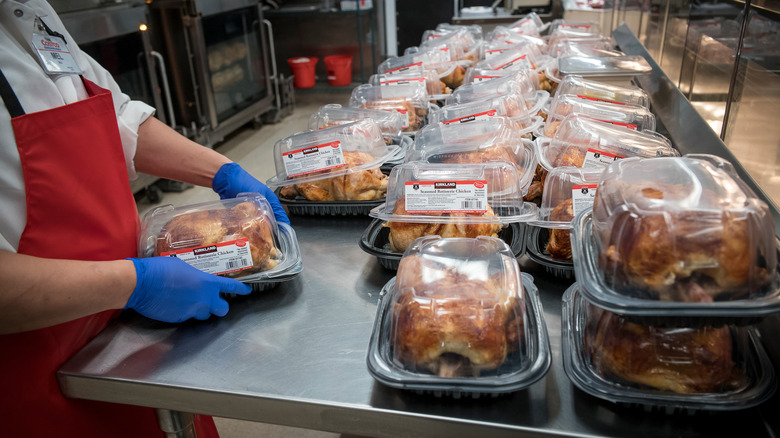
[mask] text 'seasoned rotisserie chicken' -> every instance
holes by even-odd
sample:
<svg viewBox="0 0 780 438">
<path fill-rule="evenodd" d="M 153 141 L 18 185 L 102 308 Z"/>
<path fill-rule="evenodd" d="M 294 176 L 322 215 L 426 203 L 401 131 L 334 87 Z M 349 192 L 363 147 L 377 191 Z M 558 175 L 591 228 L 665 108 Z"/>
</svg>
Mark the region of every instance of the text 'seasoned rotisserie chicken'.
<svg viewBox="0 0 780 438">
<path fill-rule="evenodd" d="M 301 196 L 312 201 L 357 201 L 376 200 L 385 197 L 387 186 L 387 177 L 377 168 L 353 172 L 282 187 L 280 194 L 283 198 L 292 199 Z M 347 168 L 357 167 L 373 161 L 374 157 L 364 152 L 346 151 L 343 155 Z M 328 175 L 331 171 L 323 171 L 321 175 Z"/>
<path fill-rule="evenodd" d="M 402 259 L 398 270 L 390 340 L 395 362 L 406 369 L 417 372 L 428 372 L 444 377 L 478 376 L 482 373 L 495 370 L 505 362 L 509 354 L 522 348 L 524 335 L 523 291 L 519 279 L 519 270 L 513 258 L 497 252 L 467 255 L 462 254 L 450 247 L 481 245 L 480 241 L 468 239 L 441 239 L 440 256 L 432 257 L 425 254 L 408 255 Z"/>
<path fill-rule="evenodd" d="M 248 269 L 224 275 L 231 277 L 240 277 L 251 273 L 269 270 L 277 266 L 281 254 L 274 241 L 273 234 L 273 225 L 266 215 L 253 202 L 243 202 L 231 208 L 197 211 L 178 215 L 168 222 L 157 235 L 156 246 L 154 252 L 154 256 L 165 255 L 170 252 L 191 248 L 204 247 L 246 238 L 250 249 L 253 266 Z"/>
</svg>

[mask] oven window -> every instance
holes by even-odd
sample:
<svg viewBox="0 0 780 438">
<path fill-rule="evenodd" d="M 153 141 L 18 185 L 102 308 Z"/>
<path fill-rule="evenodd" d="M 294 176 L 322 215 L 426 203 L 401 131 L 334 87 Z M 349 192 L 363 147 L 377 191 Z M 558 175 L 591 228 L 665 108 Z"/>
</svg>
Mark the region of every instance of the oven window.
<svg viewBox="0 0 780 438">
<path fill-rule="evenodd" d="M 86 44 L 80 44 L 81 49 L 97 61 L 107 70 L 111 73 L 123 92 L 135 100 L 140 100 L 150 105 L 155 106 L 151 91 L 151 87 L 146 72 L 146 66 L 143 54 L 144 50 L 142 36 L 137 33 L 109 38 Z"/>
<path fill-rule="evenodd" d="M 221 122 L 266 96 L 268 92 L 262 50 L 260 44 L 260 30 L 258 12 L 253 8 L 246 8 L 206 17 L 202 21 L 210 74 L 218 120 Z"/>
</svg>

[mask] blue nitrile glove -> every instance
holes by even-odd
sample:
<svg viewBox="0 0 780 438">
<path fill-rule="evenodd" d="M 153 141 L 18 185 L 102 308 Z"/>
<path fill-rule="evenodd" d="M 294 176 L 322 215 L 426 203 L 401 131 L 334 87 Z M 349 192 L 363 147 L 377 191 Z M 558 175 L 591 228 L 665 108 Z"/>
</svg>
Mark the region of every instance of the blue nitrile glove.
<svg viewBox="0 0 780 438">
<path fill-rule="evenodd" d="M 153 257 L 141 259 L 130 258 L 136 268 L 137 284 L 124 309 L 132 309 L 149 318 L 166 322 L 181 322 L 191 318 L 206 320 L 212 313 L 218 316 L 225 316 L 229 309 L 228 303 L 220 297 L 220 292 L 245 295 L 251 293 L 252 287 L 236 280 L 205 273 L 174 257 Z"/>
<path fill-rule="evenodd" d="M 223 199 L 236 197 L 239 193 L 248 192 L 256 192 L 261 194 L 267 199 L 273 210 L 277 222 L 283 222 L 289 225 L 290 221 L 278 199 L 271 189 L 248 173 L 236 163 L 228 163 L 221 166 L 212 181 L 212 189 Z"/>
</svg>

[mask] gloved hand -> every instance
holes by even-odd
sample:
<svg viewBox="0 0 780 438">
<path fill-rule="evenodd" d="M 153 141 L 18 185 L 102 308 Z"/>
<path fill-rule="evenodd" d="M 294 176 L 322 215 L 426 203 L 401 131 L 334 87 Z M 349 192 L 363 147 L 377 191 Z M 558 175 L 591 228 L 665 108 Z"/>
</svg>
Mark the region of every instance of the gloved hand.
<svg viewBox="0 0 780 438">
<path fill-rule="evenodd" d="M 245 295 L 251 293 L 252 287 L 236 280 L 217 276 L 203 272 L 174 257 L 153 257 L 141 259 L 130 258 L 136 268 L 137 284 L 124 309 L 130 308 L 149 318 L 166 322 L 181 322 L 191 318 L 206 320 L 212 313 L 218 316 L 225 316 L 229 309 L 228 303 L 220 297 L 220 292 Z"/>
<path fill-rule="evenodd" d="M 221 166 L 212 181 L 212 187 L 215 192 L 219 194 L 221 199 L 232 198 L 243 192 L 256 192 L 261 194 L 267 199 L 273 210 L 277 221 L 287 223 L 289 226 L 290 222 L 278 199 L 271 189 L 252 176 L 236 163 L 228 163 Z"/>
</svg>

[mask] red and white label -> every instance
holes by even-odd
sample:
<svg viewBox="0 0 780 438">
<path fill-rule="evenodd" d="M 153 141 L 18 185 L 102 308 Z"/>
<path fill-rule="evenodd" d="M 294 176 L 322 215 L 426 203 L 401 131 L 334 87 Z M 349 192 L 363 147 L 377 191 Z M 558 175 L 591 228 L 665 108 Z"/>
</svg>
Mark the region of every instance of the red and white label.
<svg viewBox="0 0 780 438">
<path fill-rule="evenodd" d="M 384 73 L 389 74 L 397 74 L 409 71 L 422 71 L 423 67 L 422 66 L 422 61 L 419 62 L 399 67 L 392 69 L 388 70 Z"/>
<path fill-rule="evenodd" d="M 605 167 L 613 162 L 626 157 L 590 148 L 592 149 L 588 149 L 583 163 L 582 168 L 601 168 Z"/>
<path fill-rule="evenodd" d="M 251 247 L 247 238 L 223 242 L 211 245 L 189 248 L 161 253 L 160 255 L 179 258 L 194 267 L 209 274 L 220 275 L 228 274 L 244 270 L 251 269 L 254 265 L 251 255 Z"/>
<path fill-rule="evenodd" d="M 638 126 L 635 124 L 631 124 L 622 122 L 612 121 L 608 120 L 598 119 L 594 117 L 586 116 L 587 117 L 597 121 L 606 123 L 627 128 L 627 129 L 636 130 Z"/>
<path fill-rule="evenodd" d="M 559 24 L 559 27 L 567 28 L 573 30 L 588 30 L 592 27 L 591 26 L 586 24 L 573 24 L 561 23 L 563 24 Z"/>
<path fill-rule="evenodd" d="M 485 75 L 481 75 L 479 76 L 475 76 L 473 80 L 473 82 L 480 82 L 502 77 L 503 76 L 493 76 Z"/>
<path fill-rule="evenodd" d="M 340 141 L 334 141 L 332 142 L 308 147 L 289 152 L 282 156 L 283 162 L 288 177 L 293 177 L 320 171 L 346 166 L 344 159 Z"/>
<path fill-rule="evenodd" d="M 448 62 L 452 61 L 452 56 L 451 52 L 449 48 L 443 48 L 439 49 L 445 54 L 445 61 Z"/>
<path fill-rule="evenodd" d="M 502 65 L 494 70 L 503 70 L 508 69 L 514 67 L 531 69 L 531 62 L 527 59 L 527 55 L 522 55 Z"/>
<path fill-rule="evenodd" d="M 400 115 L 401 113 L 402 128 L 406 128 L 410 127 L 409 112 L 409 110 L 405 109 L 396 109 L 396 110 Z"/>
<path fill-rule="evenodd" d="M 592 97 L 584 95 L 577 95 L 578 98 L 586 99 L 587 100 L 600 102 L 604 102 L 621 105 L 626 105 L 625 103 L 604 99 Z"/>
<path fill-rule="evenodd" d="M 392 79 L 380 79 L 380 85 L 387 86 L 405 85 L 412 84 L 419 84 L 425 82 L 425 78 L 421 77 L 417 78 L 408 78 L 392 80 Z"/>
<path fill-rule="evenodd" d="M 424 214 L 429 213 L 483 213 L 487 211 L 487 180 L 474 180 L 472 181 L 406 181 L 405 186 L 405 209 L 406 213 Z"/>
<path fill-rule="evenodd" d="M 465 123 L 477 120 L 485 120 L 490 118 L 496 116 L 497 110 L 491 110 L 458 118 L 445 121 L 441 122 L 444 124 Z"/>
<path fill-rule="evenodd" d="M 573 213 L 575 216 L 584 210 L 592 207 L 593 205 L 597 188 L 597 184 L 588 184 L 584 185 L 576 185 L 572 187 Z"/>
</svg>

